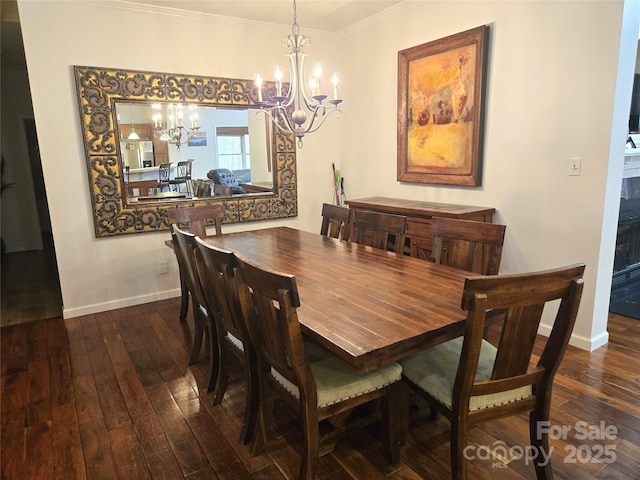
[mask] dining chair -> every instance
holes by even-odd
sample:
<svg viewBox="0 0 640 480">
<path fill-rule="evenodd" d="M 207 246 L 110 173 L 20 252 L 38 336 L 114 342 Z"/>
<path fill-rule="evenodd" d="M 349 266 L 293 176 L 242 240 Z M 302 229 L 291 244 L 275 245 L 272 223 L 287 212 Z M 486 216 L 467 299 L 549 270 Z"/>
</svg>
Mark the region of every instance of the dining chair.
<svg viewBox="0 0 640 480">
<path fill-rule="evenodd" d="M 186 193 L 193 194 L 193 187 L 191 182 L 192 170 L 192 163 L 195 159 L 189 159 L 185 161 L 181 161 L 177 162 L 175 174 L 174 178 L 169 180 L 169 185 L 175 187 L 176 191 L 180 191 L 180 185 L 185 185 Z"/>
<path fill-rule="evenodd" d="M 324 203 L 322 207 L 322 221 L 320 233 L 322 235 L 334 238 L 339 238 L 348 242 L 350 233 L 350 224 L 351 210 L 347 207 L 343 207 L 331 204 Z"/>
<path fill-rule="evenodd" d="M 170 189 L 170 172 L 171 162 L 167 163 L 163 163 L 159 165 L 159 171 L 158 183 L 157 187 L 159 192 L 162 192 L 164 188 Z"/>
<path fill-rule="evenodd" d="M 320 437 L 320 422 L 375 399 L 381 399 L 387 454 L 393 464 L 399 459 L 398 431 L 396 426 L 401 369 L 396 362 L 360 375 L 344 365 L 338 358 L 311 342 L 304 342 L 297 312 L 300 302 L 295 277 L 262 268 L 236 255 L 239 271 L 239 296 L 249 335 L 257 353 L 260 400 L 258 422 L 254 452 L 259 453 L 265 448 L 270 427 L 274 396 L 280 398 L 291 410 L 299 415 L 304 439 L 299 478 L 314 479 L 322 446 L 323 453 L 328 453 L 337 440 L 349 428 L 346 424 Z"/>
<path fill-rule="evenodd" d="M 484 275 L 498 275 L 500 267 L 506 226 L 492 223 L 441 217 L 431 217 L 431 234 L 433 238 L 432 257 L 433 261 L 460 269 Z M 444 247 L 446 241 L 446 250 Z"/>
<path fill-rule="evenodd" d="M 205 332 L 208 337 L 210 359 L 209 376 L 206 389 L 207 393 L 212 391 L 216 382 L 218 358 L 217 337 L 216 326 L 212 317 L 212 313 L 207 307 L 207 303 L 197 273 L 194 253 L 196 248 L 196 235 L 180 229 L 176 224 L 171 224 L 176 247 L 175 251 L 180 258 L 179 264 L 184 267 L 182 277 L 191 295 L 194 323 L 194 331 L 192 348 L 189 358 L 189 365 L 195 364 L 198 360 Z"/>
<path fill-rule="evenodd" d="M 428 349 L 399 361 L 403 368 L 403 379 L 412 390 L 421 395 L 450 421 L 450 456 L 452 479 L 460 480 L 466 479 L 466 460 L 464 455 L 470 427 L 481 422 L 529 412 L 531 446 L 538 455 L 535 467 L 537 479 L 553 479 L 551 464 L 542 460 L 550 455 L 547 431 L 544 426 L 548 424 L 553 379 L 565 351 L 575 323 L 583 287 L 584 264 L 575 264 L 567 267 L 539 272 L 521 274 L 477 276 L 466 278 L 461 306 L 466 311 L 465 332 L 463 336 Z M 543 311 L 548 308 L 556 308 L 554 324 L 536 364 L 532 362 L 532 352 Z M 504 309 L 506 313 L 500 336 L 496 346 L 483 339 L 483 335 L 487 313 L 494 309 Z"/>
<path fill-rule="evenodd" d="M 207 238 L 206 224 L 210 223 L 214 226 L 216 235 L 222 235 L 221 225 L 224 215 L 221 205 L 205 205 L 207 206 L 171 208 L 167 210 L 167 218 L 169 225 L 176 224 L 184 228 L 189 232 L 202 238 Z M 189 291 L 183 278 L 184 276 L 183 272 L 185 267 L 181 265 L 181 257 L 176 249 L 176 241 L 172 232 L 172 244 L 178 263 L 181 288 L 181 297 L 180 318 L 182 321 L 186 320 L 189 302 Z"/>
<path fill-rule="evenodd" d="M 216 382 L 213 392 L 213 404 L 216 405 L 222 402 L 228 384 L 230 365 L 235 358 L 244 364 L 246 384 L 245 393 L 245 411 L 243 425 L 240 436 L 241 443 L 247 444 L 254 436 L 258 411 L 258 393 L 257 362 L 254 348 L 250 342 L 238 296 L 237 283 L 235 279 L 236 265 L 234 253 L 211 246 L 200 238 L 196 238 L 197 249 L 195 253 L 196 265 L 208 310 L 216 323 L 218 355 Z"/>
<path fill-rule="evenodd" d="M 406 216 L 369 211 L 358 210 L 353 213 L 352 218 L 353 228 L 351 234 L 355 236 L 350 240 L 360 244 L 371 246 L 375 248 L 388 249 L 390 236 L 393 238 L 392 250 L 398 254 L 402 254 L 404 250 L 406 225 Z"/>
</svg>

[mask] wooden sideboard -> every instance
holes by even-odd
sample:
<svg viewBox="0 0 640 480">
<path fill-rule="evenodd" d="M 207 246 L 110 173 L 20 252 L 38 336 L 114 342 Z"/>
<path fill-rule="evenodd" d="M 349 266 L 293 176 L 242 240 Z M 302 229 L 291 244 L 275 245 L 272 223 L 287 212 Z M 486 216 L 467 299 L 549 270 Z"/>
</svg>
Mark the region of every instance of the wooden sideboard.
<svg viewBox="0 0 640 480">
<path fill-rule="evenodd" d="M 367 197 L 369 198 L 356 199 L 345 201 L 351 209 L 382 212 L 407 216 L 407 227 L 405 245 L 405 254 L 424 259 L 431 260 L 432 241 L 431 230 L 431 218 L 435 216 L 454 218 L 486 222 L 492 222 L 495 208 L 440 203 L 382 197 Z"/>
</svg>

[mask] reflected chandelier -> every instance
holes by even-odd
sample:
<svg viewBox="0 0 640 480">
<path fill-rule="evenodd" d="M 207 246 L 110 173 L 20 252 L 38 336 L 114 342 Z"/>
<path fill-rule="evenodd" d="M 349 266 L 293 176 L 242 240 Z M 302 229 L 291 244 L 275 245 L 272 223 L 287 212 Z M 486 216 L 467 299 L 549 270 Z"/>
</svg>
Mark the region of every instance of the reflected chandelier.
<svg viewBox="0 0 640 480">
<path fill-rule="evenodd" d="M 169 112 L 167 120 L 164 122 L 161 111 L 162 107 L 160 104 L 154 104 L 153 108 L 159 111 L 153 115 L 155 135 L 162 140 L 174 145 L 180 150 L 180 146 L 188 143 L 193 136 L 199 129 L 199 122 L 198 113 L 195 111 L 196 107 L 192 105 L 188 107 L 191 112 L 189 116 L 190 128 L 185 127 L 183 121 L 182 104 L 171 104 L 167 107 Z M 186 134 L 184 138 L 182 134 Z"/>
<path fill-rule="evenodd" d="M 292 51 L 286 56 L 290 77 L 289 91 L 283 96 L 282 72 L 278 66 L 275 71 L 276 87 L 276 95 L 272 98 L 276 102 L 263 101 L 262 82 L 260 75 L 256 75 L 256 85 L 258 93 L 258 99 L 257 106 L 261 109 L 259 113 L 264 113 L 283 134 L 294 134 L 298 140 L 298 146 L 302 149 L 302 140 L 305 134 L 318 130 L 332 112 L 342 113 L 337 106 L 343 101 L 338 98 L 338 78 L 335 72 L 332 79 L 333 87 L 333 98 L 327 102 L 331 105 L 322 104 L 327 99 L 327 95 L 321 94 L 321 85 L 320 78 L 322 71 L 319 65 L 315 67 L 313 77 L 309 80 L 308 89 L 305 79 L 305 74 L 308 57 L 301 49 L 310 44 L 310 39 L 299 33 L 299 27 L 297 22 L 296 1 L 293 0 L 293 17 L 292 34 L 282 40 L 282 44 Z M 293 111 L 290 118 L 287 111 L 292 105 Z"/>
</svg>

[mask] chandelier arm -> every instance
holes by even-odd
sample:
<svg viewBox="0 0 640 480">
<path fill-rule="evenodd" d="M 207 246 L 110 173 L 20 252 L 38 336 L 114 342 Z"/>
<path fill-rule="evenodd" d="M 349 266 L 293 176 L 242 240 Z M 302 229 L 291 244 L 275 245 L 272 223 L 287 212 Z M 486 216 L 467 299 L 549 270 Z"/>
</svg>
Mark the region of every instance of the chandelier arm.
<svg viewBox="0 0 640 480">
<path fill-rule="evenodd" d="M 256 115 L 261 114 L 267 115 L 274 125 L 278 126 L 279 122 L 272 112 L 273 111 L 277 112 L 279 110 L 278 107 L 271 107 L 273 108 L 265 109 L 261 109 L 256 112 Z"/>
<path fill-rule="evenodd" d="M 278 128 L 279 131 L 284 134 L 294 134 L 294 131 L 290 123 L 287 115 L 282 113 L 283 108 L 275 107 L 269 110 L 276 110 L 276 116 L 273 115 L 271 111 L 263 109 L 259 110 L 256 115 L 261 113 L 269 117 L 274 125 Z M 283 119 L 284 127 L 281 123 L 281 117 Z"/>
<path fill-rule="evenodd" d="M 184 144 L 188 143 L 189 141 L 194 135 L 198 129 L 196 128 L 192 129 L 190 129 L 185 140 Z"/>
<path fill-rule="evenodd" d="M 318 130 L 324 123 L 329 117 L 330 114 L 334 112 L 339 113 L 337 114 L 341 115 L 341 111 L 337 109 L 330 109 L 327 113 L 322 115 L 320 123 L 314 128 L 310 128 L 313 126 L 311 124 L 309 127 L 310 129 L 304 133 L 312 133 Z"/>
<path fill-rule="evenodd" d="M 323 108 L 322 106 L 318 106 L 309 110 L 311 111 L 311 116 L 305 121 L 304 125 L 301 125 L 302 130 L 304 133 L 308 133 L 313 130 L 311 130 L 318 116 L 319 111 Z M 324 115 L 324 112 L 322 112 L 322 115 Z"/>
<path fill-rule="evenodd" d="M 307 64 L 308 55 L 304 53 L 300 52 L 299 54 L 301 58 L 298 73 L 299 73 L 298 84 L 300 91 L 298 98 L 302 97 L 302 99 L 309 110 L 310 110 L 321 103 L 313 98 L 313 92 L 308 91 L 307 79 L 305 73 L 307 69 Z M 302 36 L 303 45 L 308 44 L 306 37 Z M 299 99 L 298 104 L 299 106 L 301 103 Z"/>
<path fill-rule="evenodd" d="M 285 126 L 280 131 L 285 131 L 289 133 L 294 133 L 295 130 L 288 115 L 287 114 L 286 109 L 282 108 L 278 108 L 277 113 L 277 118 L 276 125 L 281 125 Z"/>
</svg>

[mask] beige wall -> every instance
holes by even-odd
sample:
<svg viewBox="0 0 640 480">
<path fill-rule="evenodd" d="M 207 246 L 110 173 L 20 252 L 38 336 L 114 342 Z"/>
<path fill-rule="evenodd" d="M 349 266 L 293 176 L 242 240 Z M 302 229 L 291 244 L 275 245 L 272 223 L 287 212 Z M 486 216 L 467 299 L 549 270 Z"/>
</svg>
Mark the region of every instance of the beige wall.
<svg viewBox="0 0 640 480">
<path fill-rule="evenodd" d="M 543 269 L 580 261 L 587 262 L 586 289 L 572 343 L 590 349 L 607 341 L 606 323 L 619 190 L 638 29 L 637 15 L 627 30 L 623 26 L 623 2 L 561 2 L 455 2 L 411 1 L 337 36 L 300 29 L 314 39 L 308 52 L 328 69 L 333 65 L 340 70 L 344 117 L 328 121 L 321 130 L 308 137 L 298 156 L 299 216 L 293 219 L 226 227 L 225 231 L 285 224 L 310 231 L 318 231 L 321 202 L 332 199 L 331 161 L 344 173 L 347 198 L 380 195 L 496 207 L 496 220 L 508 224 L 502 273 Z M 198 17 L 123 10 L 108 2 L 93 3 L 19 0 L 19 6 L 63 294 L 66 317 L 178 295 L 177 269 L 171 252 L 162 245 L 167 232 L 95 239 L 72 73 L 73 64 L 252 78 L 258 70 L 268 78 L 286 52 L 279 39 L 289 33 L 289 27 Z M 484 24 L 491 25 L 488 71 L 484 172 L 480 189 L 397 183 L 396 178 L 397 51 Z M 568 177 L 568 158 L 582 157 L 582 176 Z M 158 274 L 158 260 L 169 260 L 170 275 Z M 624 48 L 618 52 L 622 34 Z M 191 52 L 185 45 L 199 46 Z"/>
</svg>

